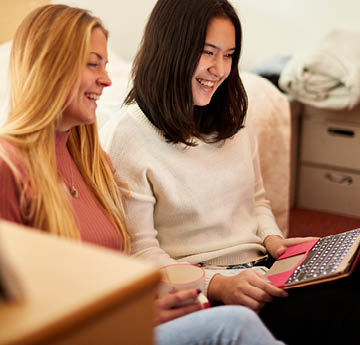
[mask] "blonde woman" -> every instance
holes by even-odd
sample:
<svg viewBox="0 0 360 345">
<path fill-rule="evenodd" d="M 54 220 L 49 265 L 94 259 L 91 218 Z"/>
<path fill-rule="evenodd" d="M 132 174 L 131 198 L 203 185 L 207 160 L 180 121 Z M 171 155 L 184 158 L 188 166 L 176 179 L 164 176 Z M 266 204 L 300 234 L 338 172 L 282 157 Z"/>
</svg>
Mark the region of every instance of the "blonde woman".
<svg viewBox="0 0 360 345">
<path fill-rule="evenodd" d="M 116 250 L 129 252 L 129 241 L 124 220 L 121 196 L 118 191 L 110 164 L 99 144 L 96 122 L 96 103 L 104 88 L 112 84 L 106 71 L 107 55 L 107 33 L 100 21 L 84 10 L 60 5 L 49 5 L 36 10 L 26 17 L 15 35 L 11 56 L 11 109 L 8 119 L 0 131 L 0 182 L 1 186 L 0 209 L 1 218 L 41 229 L 53 234 L 91 243 Z M 216 344 L 221 343 L 278 344 L 253 312 L 242 307 L 222 307 L 191 313 L 201 308 L 198 302 L 176 308 L 178 303 L 190 298 L 195 298 L 199 292 L 191 288 L 156 300 L 157 316 L 154 324 L 162 324 L 156 328 L 156 343 L 161 345 L 170 344 Z"/>
<path fill-rule="evenodd" d="M 103 88 L 112 84 L 105 70 L 105 65 L 106 41 L 107 33 L 98 20 L 88 15 L 83 11 L 62 6 L 47 6 L 36 11 L 26 18 L 16 33 L 11 54 L 11 111 L 5 125 L 1 128 L 2 148 L 0 154 L 3 160 L 2 167 L 6 197 L 1 199 L 1 214 L 4 218 L 45 230 L 55 234 L 89 242 L 96 242 L 110 248 L 128 250 L 128 239 L 122 214 L 121 196 L 116 191 L 114 178 L 106 157 L 99 144 L 95 119 L 96 101 L 100 96 Z M 93 46 L 100 51 L 89 54 L 89 46 Z"/>
</svg>

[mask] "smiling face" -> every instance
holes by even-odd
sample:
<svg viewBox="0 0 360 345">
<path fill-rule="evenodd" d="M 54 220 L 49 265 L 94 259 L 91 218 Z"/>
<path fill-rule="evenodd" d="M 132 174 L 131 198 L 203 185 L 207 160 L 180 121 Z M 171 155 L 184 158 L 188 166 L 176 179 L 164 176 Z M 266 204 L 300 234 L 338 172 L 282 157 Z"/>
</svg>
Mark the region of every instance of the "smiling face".
<svg viewBox="0 0 360 345">
<path fill-rule="evenodd" d="M 90 52 L 85 67 L 82 72 L 77 83 L 78 87 L 73 86 L 68 97 L 70 102 L 66 109 L 64 110 L 62 120 L 58 130 L 65 131 L 70 129 L 75 126 L 82 124 L 92 124 L 96 119 L 96 110 L 97 106 L 96 102 L 100 97 L 104 88 L 111 85 L 111 81 L 106 71 L 106 65 L 108 61 L 107 48 L 107 39 L 103 32 L 100 28 L 94 28 L 92 31 L 90 43 Z"/>
<path fill-rule="evenodd" d="M 193 101 L 195 105 L 202 106 L 209 104 L 214 93 L 221 84 L 229 75 L 231 71 L 232 61 L 232 56 L 236 49 L 235 36 L 235 28 L 230 19 L 218 17 L 220 18 L 213 18 L 209 23 L 207 30 L 204 48 L 192 79 L 192 87 Z"/>
</svg>

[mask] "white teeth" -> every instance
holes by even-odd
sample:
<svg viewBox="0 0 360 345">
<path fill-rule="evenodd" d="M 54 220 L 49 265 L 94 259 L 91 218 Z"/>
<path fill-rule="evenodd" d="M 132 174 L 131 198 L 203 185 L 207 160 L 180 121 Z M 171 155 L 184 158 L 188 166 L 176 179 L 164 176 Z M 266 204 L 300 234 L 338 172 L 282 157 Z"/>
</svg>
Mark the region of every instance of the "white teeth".
<svg viewBox="0 0 360 345">
<path fill-rule="evenodd" d="M 85 96 L 89 98 L 89 99 L 96 100 L 96 101 L 99 100 L 100 96 L 98 94 L 92 93 L 85 93 Z"/>
<path fill-rule="evenodd" d="M 206 81 L 198 78 L 197 81 L 202 85 L 209 87 L 213 87 L 215 84 L 215 82 L 211 81 Z"/>
</svg>

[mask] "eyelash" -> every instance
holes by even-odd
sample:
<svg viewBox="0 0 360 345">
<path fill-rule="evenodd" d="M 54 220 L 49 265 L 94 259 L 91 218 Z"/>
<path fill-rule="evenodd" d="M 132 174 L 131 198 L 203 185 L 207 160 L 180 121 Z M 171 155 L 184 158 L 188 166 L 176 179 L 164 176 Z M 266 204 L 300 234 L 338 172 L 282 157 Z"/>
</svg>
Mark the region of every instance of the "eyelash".
<svg viewBox="0 0 360 345">
<path fill-rule="evenodd" d="M 232 58 L 234 54 L 235 53 L 231 53 L 229 54 L 225 54 L 224 57 L 227 58 Z M 207 55 L 213 55 L 213 52 L 205 50 L 202 52 Z"/>
</svg>

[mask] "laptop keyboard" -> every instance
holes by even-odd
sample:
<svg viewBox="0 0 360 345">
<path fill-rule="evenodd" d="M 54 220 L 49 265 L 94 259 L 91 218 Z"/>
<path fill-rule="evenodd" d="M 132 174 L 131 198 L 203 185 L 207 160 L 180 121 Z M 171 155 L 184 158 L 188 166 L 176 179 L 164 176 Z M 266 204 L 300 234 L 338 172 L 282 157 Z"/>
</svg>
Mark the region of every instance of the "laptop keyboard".
<svg viewBox="0 0 360 345">
<path fill-rule="evenodd" d="M 320 239 L 310 251 L 305 259 L 295 270 L 286 283 L 285 286 L 317 279 L 320 277 L 330 276 L 336 274 L 336 271 L 342 261 L 343 260 L 353 244 L 360 235 L 360 228 L 340 234 L 328 236 Z"/>
</svg>

